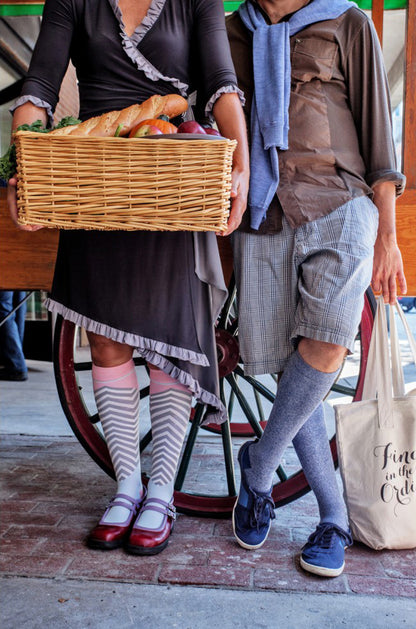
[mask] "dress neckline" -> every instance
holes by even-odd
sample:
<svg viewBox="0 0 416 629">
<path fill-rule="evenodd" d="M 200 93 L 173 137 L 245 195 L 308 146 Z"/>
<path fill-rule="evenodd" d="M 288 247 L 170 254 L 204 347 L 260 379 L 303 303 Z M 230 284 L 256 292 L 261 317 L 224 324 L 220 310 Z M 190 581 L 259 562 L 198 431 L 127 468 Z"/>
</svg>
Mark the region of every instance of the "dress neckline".
<svg viewBox="0 0 416 629">
<path fill-rule="evenodd" d="M 130 40 L 133 44 L 137 46 L 146 34 L 152 27 L 159 17 L 165 5 L 166 0 L 152 0 L 147 12 L 141 23 L 136 28 L 133 33 L 129 36 L 126 32 L 121 10 L 119 6 L 119 0 L 109 0 L 110 5 L 119 23 L 123 36 Z"/>
<path fill-rule="evenodd" d="M 169 77 L 164 75 L 139 51 L 138 47 L 145 36 L 154 25 L 160 16 L 168 0 L 152 0 L 146 15 L 130 37 L 126 33 L 121 11 L 118 0 L 108 0 L 120 27 L 119 32 L 123 48 L 127 55 L 135 64 L 139 70 L 143 71 L 147 78 L 153 81 L 157 81 L 162 80 L 172 84 L 179 92 L 183 96 L 186 98 L 189 86 L 175 77 Z"/>
</svg>

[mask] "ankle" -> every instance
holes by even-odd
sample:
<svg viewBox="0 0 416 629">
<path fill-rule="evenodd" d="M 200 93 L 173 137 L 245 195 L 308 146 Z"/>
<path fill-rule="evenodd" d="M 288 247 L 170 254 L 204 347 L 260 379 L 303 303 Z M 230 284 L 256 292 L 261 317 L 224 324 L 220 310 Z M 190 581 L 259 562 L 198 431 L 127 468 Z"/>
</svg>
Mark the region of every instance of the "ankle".
<svg viewBox="0 0 416 629">
<path fill-rule="evenodd" d="M 163 485 L 158 485 L 151 480 L 148 483 L 146 500 L 150 500 L 152 497 L 170 504 L 173 500 L 173 482 Z M 141 528 L 157 529 L 161 527 L 163 524 L 165 516 L 157 511 L 155 511 L 148 509 L 139 514 L 136 524 Z"/>
<path fill-rule="evenodd" d="M 156 483 L 150 478 L 147 488 L 147 498 L 157 498 L 169 502 L 171 501 L 173 496 L 174 490 L 174 484 L 173 480 L 170 482 L 162 485 Z"/>
<path fill-rule="evenodd" d="M 130 517 L 136 513 L 139 507 L 141 496 L 136 497 L 132 497 L 126 494 L 118 492 L 112 499 L 100 521 L 100 524 L 109 525 L 113 524 L 116 525 L 121 525 L 126 522 Z"/>
</svg>

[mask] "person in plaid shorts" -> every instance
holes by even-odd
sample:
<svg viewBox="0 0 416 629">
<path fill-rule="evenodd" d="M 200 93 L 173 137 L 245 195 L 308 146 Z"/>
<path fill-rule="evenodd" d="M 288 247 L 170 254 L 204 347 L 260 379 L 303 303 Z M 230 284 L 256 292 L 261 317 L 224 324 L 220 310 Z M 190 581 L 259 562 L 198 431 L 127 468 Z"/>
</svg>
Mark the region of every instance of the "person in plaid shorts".
<svg viewBox="0 0 416 629">
<path fill-rule="evenodd" d="M 388 86 L 379 43 L 371 20 L 354 3 L 343 0 L 247 0 L 227 20 L 227 29 L 239 85 L 246 97 L 245 112 L 250 130 L 251 170 L 248 209 L 238 230 L 232 236 L 238 297 L 240 348 L 246 374 L 279 373 L 277 396 L 261 439 L 247 442 L 240 449 L 241 486 L 233 513 L 233 530 L 239 544 L 246 549 L 258 549 L 265 541 L 275 514 L 271 492 L 274 473 L 291 441 L 318 502 L 320 521 L 301 551 L 301 566 L 308 571 L 328 578 L 340 575 L 344 568 L 344 549 L 352 544 L 345 504 L 337 483 L 326 431 L 323 401 L 338 374 L 346 354 L 352 351 L 369 283 L 391 303 L 396 301 L 396 285 L 405 294 L 406 284 L 395 232 L 395 198 L 403 191 L 405 179 L 397 169 L 392 133 Z"/>
</svg>

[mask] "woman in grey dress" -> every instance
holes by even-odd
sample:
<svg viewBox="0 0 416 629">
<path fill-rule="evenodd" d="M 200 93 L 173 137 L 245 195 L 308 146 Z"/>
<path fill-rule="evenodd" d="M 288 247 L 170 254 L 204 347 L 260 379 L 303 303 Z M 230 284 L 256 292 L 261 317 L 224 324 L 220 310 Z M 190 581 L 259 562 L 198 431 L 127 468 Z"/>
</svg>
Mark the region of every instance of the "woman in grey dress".
<svg viewBox="0 0 416 629">
<path fill-rule="evenodd" d="M 207 405 L 206 421 L 223 422 L 227 415 L 220 399 L 213 326 L 223 302 L 225 291 L 214 233 L 169 232 L 107 232 L 78 230 L 61 232 L 52 293 L 47 303 L 48 308 L 86 329 L 91 347 L 93 386 L 99 414 L 117 478 L 117 492 L 100 521 L 86 539 L 92 548 L 111 549 L 123 545 L 134 554 L 156 554 L 167 545 L 174 517 L 173 482 L 188 421 L 192 397 Z M 248 183 L 248 161 L 244 118 L 225 31 L 223 7 L 219 0 L 46 0 L 41 30 L 21 95 L 15 105 L 13 127 L 40 119 L 45 123 L 51 119 L 69 59 L 76 68 L 80 97 L 81 120 L 142 101 L 155 94 L 179 93 L 186 98 L 198 84 L 198 102 L 205 102 L 205 114 L 215 119 L 222 134 L 238 141 L 233 163 L 231 212 L 227 232 L 231 233 L 239 224 L 245 208 Z M 150 365 L 150 407 L 153 439 L 152 466 L 147 492 L 142 486 L 138 433 L 139 392 L 132 355 L 135 348 Z M 12 216 L 16 217 L 15 178 L 9 181 L 8 197 Z"/>
</svg>

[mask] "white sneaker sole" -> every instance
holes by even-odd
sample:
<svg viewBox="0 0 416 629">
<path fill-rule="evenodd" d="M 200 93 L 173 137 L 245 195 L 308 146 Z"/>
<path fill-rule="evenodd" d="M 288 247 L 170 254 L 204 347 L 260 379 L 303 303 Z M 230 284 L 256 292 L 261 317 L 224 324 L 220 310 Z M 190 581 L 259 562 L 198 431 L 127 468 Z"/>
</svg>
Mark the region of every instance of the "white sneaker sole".
<svg viewBox="0 0 416 629">
<path fill-rule="evenodd" d="M 328 577 L 336 577 L 342 574 L 345 566 L 345 561 L 340 568 L 333 569 L 315 565 L 307 563 L 301 556 L 300 558 L 300 564 L 303 569 L 308 572 L 315 574 L 319 576 Z"/>
<path fill-rule="evenodd" d="M 236 506 L 238 502 L 238 497 L 237 499 L 234 506 L 232 514 L 232 526 L 234 535 L 239 545 L 243 548 L 249 550 L 255 550 L 261 548 L 267 539 L 271 526 L 271 521 L 270 521 L 268 530 L 266 535 L 263 541 L 260 543 L 256 545 L 250 545 L 242 541 L 238 536 L 235 529 L 235 521 L 234 514 Z"/>
</svg>

